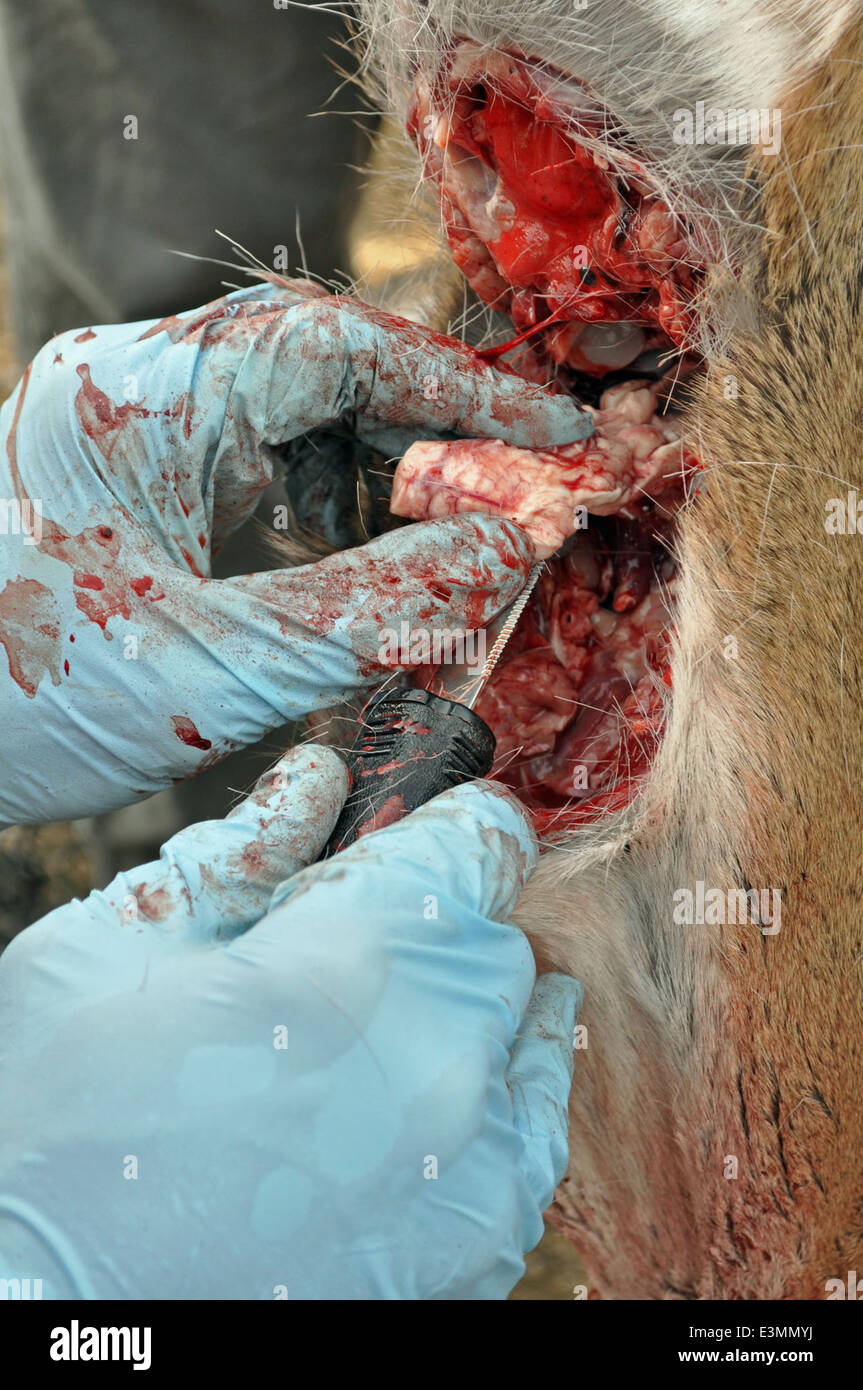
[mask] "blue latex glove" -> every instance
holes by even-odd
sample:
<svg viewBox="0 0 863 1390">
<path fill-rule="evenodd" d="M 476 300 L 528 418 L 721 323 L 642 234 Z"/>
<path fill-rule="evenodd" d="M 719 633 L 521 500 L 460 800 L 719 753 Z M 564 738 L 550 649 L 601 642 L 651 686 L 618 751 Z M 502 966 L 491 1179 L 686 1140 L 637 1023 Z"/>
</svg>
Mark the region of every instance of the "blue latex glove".
<svg viewBox="0 0 863 1390">
<path fill-rule="evenodd" d="M 296 281 L 292 289 L 255 286 L 180 318 L 62 334 L 41 350 L 0 413 L 0 493 L 9 521 L 0 559 L 0 659 L 0 824 L 104 812 L 144 797 L 304 713 L 329 707 L 381 680 L 380 631 L 407 623 L 427 629 L 481 627 L 518 593 L 532 557 L 532 545 L 513 527 L 471 516 L 409 528 L 311 566 L 220 581 L 209 580 L 211 548 L 246 519 L 277 468 L 271 449 L 319 425 L 352 416 L 367 435 L 407 426 L 419 434 L 493 435 L 522 444 L 558 443 L 590 433 L 590 422 L 570 403 L 484 364 L 470 349 L 351 300 L 321 296 L 314 286 Z M 41 541 L 15 532 L 16 508 Z"/>
<path fill-rule="evenodd" d="M 540 1239 L 544 1211 L 566 1166 L 573 1026 L 581 988 L 565 976 L 545 975 L 537 985 L 529 943 L 507 919 L 538 854 L 534 836 L 517 802 L 491 783 L 473 783 L 441 796 L 391 828 L 369 835 L 332 860 L 304 869 L 326 841 L 346 792 L 346 770 L 333 751 L 308 745 L 290 754 L 226 820 L 185 829 L 166 844 L 159 862 L 117 878 L 105 891 L 56 910 L 12 941 L 0 965 L 0 1277 L 42 1279 L 44 1297 L 441 1299 L 505 1297 L 523 1270 L 523 1253 Z"/>
</svg>

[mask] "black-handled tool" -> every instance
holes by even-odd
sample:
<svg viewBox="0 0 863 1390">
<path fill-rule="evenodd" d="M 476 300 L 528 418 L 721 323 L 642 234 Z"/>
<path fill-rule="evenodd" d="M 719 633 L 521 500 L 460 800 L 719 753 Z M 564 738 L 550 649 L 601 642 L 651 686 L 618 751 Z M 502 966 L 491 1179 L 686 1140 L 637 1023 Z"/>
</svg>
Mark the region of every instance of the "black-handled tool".
<svg viewBox="0 0 863 1390">
<path fill-rule="evenodd" d="M 352 781 L 350 793 L 324 853 L 325 858 L 352 844 L 361 835 L 394 823 L 441 792 L 472 779 L 485 776 L 491 769 L 496 741 L 488 725 L 468 706 L 419 688 L 401 688 L 378 693 L 365 708 L 358 737 L 347 759 Z"/>
<path fill-rule="evenodd" d="M 480 673 L 471 675 L 465 666 L 448 671 L 443 683 L 450 694 L 441 695 L 409 686 L 374 694 L 362 713 L 358 737 L 347 759 L 352 789 L 321 858 L 326 858 L 349 846 L 360 836 L 396 822 L 443 791 L 488 774 L 493 762 L 496 738 L 473 708 L 524 610 L 540 570 L 535 565 L 521 594 L 488 631 L 496 634 Z"/>
</svg>

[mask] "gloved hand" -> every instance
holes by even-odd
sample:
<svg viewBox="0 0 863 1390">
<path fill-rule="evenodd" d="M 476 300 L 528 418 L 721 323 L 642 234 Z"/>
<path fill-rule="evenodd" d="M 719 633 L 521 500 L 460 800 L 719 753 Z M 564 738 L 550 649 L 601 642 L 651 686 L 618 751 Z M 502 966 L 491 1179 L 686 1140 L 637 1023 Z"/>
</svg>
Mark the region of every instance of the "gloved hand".
<svg viewBox="0 0 863 1390">
<path fill-rule="evenodd" d="M 591 429 L 575 406 L 486 365 L 468 349 L 353 301 L 321 295 L 300 281 L 291 289 L 254 286 L 181 318 L 65 333 L 40 351 L 0 413 L 0 491 L 9 530 L 0 555 L 0 638 L 9 663 L 0 670 L 0 824 L 69 817 L 114 809 L 180 779 L 300 714 L 330 706 L 381 679 L 380 630 L 406 621 L 429 629 L 482 626 L 518 593 L 531 558 L 530 544 L 511 527 L 471 517 L 406 529 L 316 565 L 222 581 L 209 580 L 211 548 L 245 520 L 274 473 L 271 448 L 354 411 L 367 432 L 408 425 L 417 433 L 491 434 L 523 444 L 563 442 Z"/>
<path fill-rule="evenodd" d="M 473 783 L 444 794 L 399 823 L 308 869 L 335 823 L 346 789 L 346 770 L 332 750 L 308 745 L 290 754 L 226 820 L 185 829 L 166 844 L 159 862 L 117 878 L 105 891 L 56 910 L 13 940 L 0 964 L 0 1277 L 43 1279 L 43 1297 L 268 1299 L 501 1298 L 513 1287 L 542 1231 L 541 1215 L 565 1169 L 573 1025 L 581 988 L 566 976 L 536 975 L 528 942 L 507 920 L 538 851 L 518 802 L 491 783 Z"/>
</svg>

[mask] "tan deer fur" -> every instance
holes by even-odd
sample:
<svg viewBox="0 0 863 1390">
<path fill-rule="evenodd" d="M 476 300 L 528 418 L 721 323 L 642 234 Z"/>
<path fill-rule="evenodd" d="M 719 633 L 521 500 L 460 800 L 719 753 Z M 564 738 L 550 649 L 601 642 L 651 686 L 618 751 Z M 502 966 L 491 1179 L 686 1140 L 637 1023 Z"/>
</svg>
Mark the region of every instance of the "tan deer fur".
<svg viewBox="0 0 863 1390">
<path fill-rule="evenodd" d="M 519 918 L 547 962 L 575 973 L 585 983 L 588 1048 L 576 1054 L 571 1168 L 556 1200 L 556 1218 L 584 1252 L 599 1292 L 621 1298 L 825 1298 L 826 1281 L 863 1267 L 863 720 L 863 537 L 826 533 L 827 499 L 863 488 L 863 344 L 860 321 L 863 242 L 863 31 L 858 26 L 784 112 L 783 159 L 761 161 L 759 218 L 766 230 L 746 276 L 759 322 L 755 332 L 735 335 L 726 361 L 714 362 L 689 412 L 692 443 L 710 470 L 705 487 L 680 524 L 681 589 L 668 726 L 662 750 L 634 813 L 545 856 L 519 907 Z M 769 936 L 755 926 L 685 926 L 672 923 L 673 891 L 700 881 L 723 889 L 745 884 L 782 889 L 782 930 Z M 728 635 L 737 637 L 737 659 L 725 656 Z M 727 399 L 729 377 L 736 378 L 738 398 Z"/>
</svg>

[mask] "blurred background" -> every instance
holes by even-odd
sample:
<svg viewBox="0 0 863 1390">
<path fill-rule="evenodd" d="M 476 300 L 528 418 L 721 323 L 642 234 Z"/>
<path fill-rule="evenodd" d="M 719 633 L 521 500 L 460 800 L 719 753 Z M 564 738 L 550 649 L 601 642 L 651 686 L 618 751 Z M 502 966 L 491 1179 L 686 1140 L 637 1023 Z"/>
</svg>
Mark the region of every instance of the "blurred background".
<svg viewBox="0 0 863 1390">
<path fill-rule="evenodd" d="M 397 168 L 401 141 L 338 72 L 350 66 L 343 23 L 336 15 L 277 9 L 267 0 L 239 8 L 235 0 L 140 0 L 134 7 L 98 0 L 0 0 L 0 400 L 5 399 L 29 359 L 52 335 L 70 328 L 158 317 L 197 306 L 226 292 L 225 282 L 246 283 L 241 275 L 211 262 L 232 258 L 218 228 L 269 266 L 281 267 L 281 257 L 326 281 L 358 285 L 363 297 L 445 330 L 463 296 L 463 287 L 428 222 L 408 208 Z M 186 823 L 223 815 L 290 742 L 295 731 L 288 727 L 196 778 L 124 811 L 68 824 L 12 828 L 0 834 L 0 950 L 19 931 L 61 903 L 105 885 L 116 873 L 155 858 L 163 841 Z M 568 1300 L 586 1278 L 570 1246 L 549 1229 L 512 1298 Z M 219 578 L 271 566 L 265 531 L 286 492 L 275 482 L 261 500 L 257 515 L 224 546 L 213 567 Z"/>
</svg>

